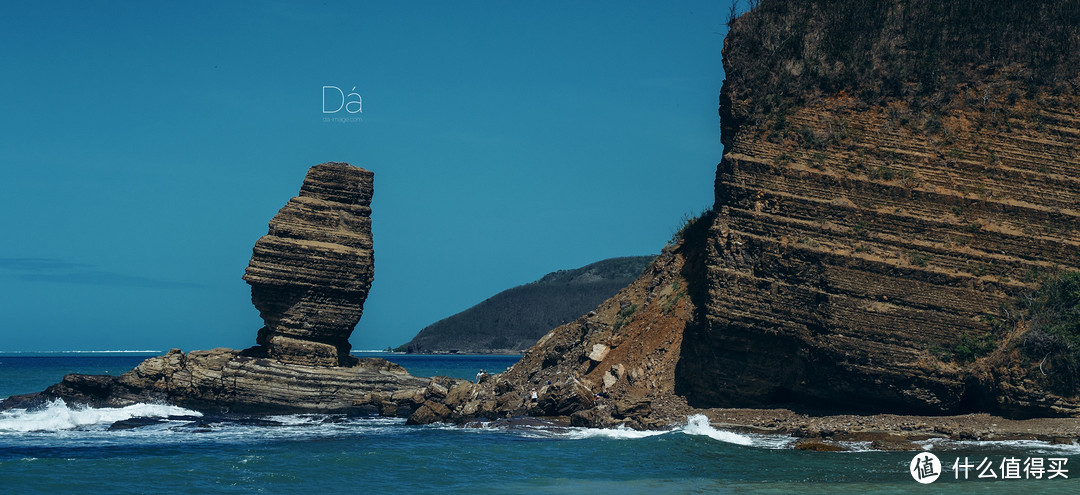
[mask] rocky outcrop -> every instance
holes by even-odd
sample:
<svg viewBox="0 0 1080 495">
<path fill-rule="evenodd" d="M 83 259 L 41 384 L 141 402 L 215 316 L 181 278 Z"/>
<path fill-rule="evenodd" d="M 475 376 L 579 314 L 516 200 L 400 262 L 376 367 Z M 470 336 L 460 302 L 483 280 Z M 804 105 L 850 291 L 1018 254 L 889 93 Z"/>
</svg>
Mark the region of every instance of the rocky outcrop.
<svg viewBox="0 0 1080 495">
<path fill-rule="evenodd" d="M 332 367 L 289 364 L 274 359 L 248 357 L 235 350 L 219 348 L 213 350 L 184 353 L 175 349 L 164 355 L 146 360 L 130 371 L 119 376 L 69 375 L 43 393 L 47 396 L 63 398 L 69 402 L 102 407 L 119 407 L 141 402 L 166 402 L 203 411 L 242 413 L 307 412 L 357 412 L 374 408 L 380 412 L 392 402 L 395 408 L 415 407 L 421 400 L 430 380 L 411 376 L 404 368 L 381 359 L 364 357 L 351 367 Z M 395 393 L 398 400 L 390 400 Z"/>
<path fill-rule="evenodd" d="M 2 408 L 35 406 L 47 400 L 61 398 L 72 404 L 82 404 L 98 407 L 121 407 L 138 403 L 166 402 L 202 411 L 220 414 L 324 413 L 377 414 L 388 416 L 408 416 L 427 402 L 445 396 L 447 389 L 467 381 L 443 377 L 425 378 L 411 376 L 404 368 L 380 358 L 362 358 L 350 367 L 332 367 L 289 364 L 272 359 L 245 356 L 240 351 L 220 348 L 207 351 L 182 352 L 175 348 L 165 355 L 148 359 L 129 372 L 116 376 L 72 374 L 40 393 L 11 397 L 3 403 Z"/>
<path fill-rule="evenodd" d="M 448 394 L 442 409 L 430 408 L 409 418 L 413 422 L 448 421 L 462 423 L 484 418 L 493 420 L 509 416 L 561 417 L 564 424 L 595 427 L 623 425 L 639 428 L 659 427 L 684 421 L 690 409 L 682 398 L 674 394 L 676 364 L 679 358 L 683 329 L 695 319 L 692 285 L 686 278 L 699 271 L 701 260 L 683 248 L 686 244 L 682 243 L 667 248 L 649 265 L 638 279 L 589 313 L 548 333 L 526 352 L 521 360 L 504 373 L 492 376 L 478 384 L 460 384 L 460 392 Z M 695 227 L 686 235 L 701 240 L 705 229 Z"/>
<path fill-rule="evenodd" d="M 549 273 L 537 281 L 503 291 L 462 312 L 446 318 L 426 327 L 413 339 L 398 349 L 409 353 L 440 352 L 483 353 L 498 352 L 519 352 L 531 346 L 552 328 L 577 319 L 634 281 L 656 256 L 639 256 L 607 259 L 580 268 Z"/>
<path fill-rule="evenodd" d="M 411 414 L 426 403 L 442 397 L 461 380 L 417 378 L 410 375 L 401 367 L 381 359 L 350 357 L 348 338 L 360 317 L 373 272 L 370 208 L 373 173 L 342 163 L 326 163 L 310 168 L 299 193 L 270 222 L 269 234 L 259 239 L 244 278 L 252 287 L 252 299 L 267 325 L 257 335 L 258 346 L 241 351 L 222 349 L 184 353 L 178 350 L 145 361 L 121 376 L 67 375 L 63 381 L 40 393 L 11 397 L 0 404 L 0 409 L 35 406 L 59 397 L 71 403 L 105 407 L 125 406 L 141 402 L 167 402 L 204 411 L 239 413 L 326 412 L 345 413 L 372 412 L 390 416 Z"/>
<path fill-rule="evenodd" d="M 243 279 L 251 285 L 252 301 L 266 324 L 258 333 L 257 341 L 265 355 L 282 362 L 307 365 L 335 366 L 351 364 L 349 337 L 360 318 L 373 277 L 374 266 L 370 216 L 373 187 L 373 173 L 344 163 L 331 162 L 312 167 L 308 172 L 298 196 L 291 199 L 270 221 L 268 234 L 258 240 Z"/>
</svg>

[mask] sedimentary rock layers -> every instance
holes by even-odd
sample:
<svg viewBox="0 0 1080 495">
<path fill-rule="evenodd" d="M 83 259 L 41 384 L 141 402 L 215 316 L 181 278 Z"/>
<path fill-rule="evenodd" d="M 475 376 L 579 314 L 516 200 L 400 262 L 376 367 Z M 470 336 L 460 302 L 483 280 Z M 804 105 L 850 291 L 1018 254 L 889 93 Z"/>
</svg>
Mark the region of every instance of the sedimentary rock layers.
<svg viewBox="0 0 1080 495">
<path fill-rule="evenodd" d="M 717 174 L 716 220 L 710 247 L 710 332 L 688 340 L 695 371 L 722 370 L 708 380 L 692 379 L 689 393 L 705 403 L 764 403 L 815 398 L 850 407 L 951 412 L 980 407 L 963 377 L 954 350 L 980 339 L 1000 339 L 992 322 L 1004 318 L 1001 308 L 1048 269 L 1080 266 L 1077 201 L 1080 197 L 1079 120 L 1074 116 L 1054 119 L 1069 126 L 1062 132 L 1037 133 L 1022 121 L 1013 124 L 1017 131 L 990 136 L 964 133 L 959 123 L 950 144 L 887 123 L 886 111 L 845 112 L 827 104 L 800 110 L 788 118 L 799 128 L 825 136 L 830 122 L 844 121 L 850 137 L 816 149 L 797 149 L 748 132 L 727 151 Z"/>
<path fill-rule="evenodd" d="M 932 91 L 890 93 L 871 102 L 856 96 L 878 82 L 850 81 L 852 88 L 831 93 L 812 86 L 805 95 L 764 94 L 729 78 L 723 89 L 720 112 L 725 124 L 725 153 L 716 175 L 715 217 L 708 246 L 706 324 L 685 334 L 677 389 L 698 406 L 748 406 L 797 403 L 825 408 L 947 413 L 998 408 L 1023 414 L 1076 414 L 1076 403 L 1042 394 L 1043 404 L 1009 394 L 1002 367 L 1022 364 L 981 362 L 973 349 L 999 347 L 1016 336 L 1011 328 L 995 324 L 1008 317 L 1006 305 L 1049 271 L 1080 266 L 1080 102 L 1073 86 L 1039 87 L 1024 66 L 991 66 L 973 64 L 951 70 L 978 78 Z M 751 12 L 733 27 L 724 51 L 728 73 L 758 70 L 762 60 L 741 58 L 740 36 L 750 32 L 757 12 Z M 798 39 L 793 57 L 776 68 L 807 62 Z"/>
<path fill-rule="evenodd" d="M 122 407 L 134 404 L 162 401 L 212 413 L 377 413 L 390 416 L 409 414 L 436 393 L 463 381 L 443 377 L 436 379 L 413 377 L 402 367 L 379 358 L 362 358 L 351 367 L 334 367 L 288 364 L 272 359 L 250 357 L 231 349 L 217 349 L 184 353 L 175 348 L 165 355 L 147 359 L 132 370 L 119 376 L 72 374 L 40 393 L 13 397 L 1 403 L 0 407 L 36 407 L 48 400 L 60 397 L 72 404 L 84 404 L 96 407 Z"/>
<path fill-rule="evenodd" d="M 361 316 L 365 300 L 373 278 L 373 252 L 370 217 L 370 205 L 373 189 L 373 173 L 344 163 L 331 163 L 313 166 L 308 172 L 298 196 L 291 199 L 270 221 L 268 234 L 258 240 L 243 279 L 251 285 L 253 302 L 266 324 L 258 334 L 257 342 L 269 356 L 287 363 L 333 366 L 351 364 L 349 336 Z"/>
</svg>

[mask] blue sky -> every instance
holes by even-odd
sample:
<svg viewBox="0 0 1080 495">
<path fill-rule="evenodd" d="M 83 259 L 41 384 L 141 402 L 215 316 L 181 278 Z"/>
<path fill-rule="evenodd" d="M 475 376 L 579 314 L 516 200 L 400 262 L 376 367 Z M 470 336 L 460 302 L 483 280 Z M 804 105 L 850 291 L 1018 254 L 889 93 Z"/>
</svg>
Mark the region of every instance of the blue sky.
<svg viewBox="0 0 1080 495">
<path fill-rule="evenodd" d="M 0 302 L 4 315 L 0 351 L 243 348 L 252 345 L 261 322 L 242 277 L 254 244 L 275 212 L 297 193 L 308 166 L 342 160 L 375 172 L 373 215 L 376 269 L 372 291 L 351 341 L 356 350 L 402 345 L 422 328 L 507 288 L 608 257 L 658 253 L 685 215 L 711 205 L 713 173 L 721 155 L 716 104 L 723 77 L 720 54 L 728 9 L 724 2 L 327 2 L 312 6 L 286 2 L 159 2 L 29 3 L 7 6 L 0 20 L 0 165 Z M 356 87 L 363 100 L 362 122 L 323 122 L 322 86 Z"/>
</svg>

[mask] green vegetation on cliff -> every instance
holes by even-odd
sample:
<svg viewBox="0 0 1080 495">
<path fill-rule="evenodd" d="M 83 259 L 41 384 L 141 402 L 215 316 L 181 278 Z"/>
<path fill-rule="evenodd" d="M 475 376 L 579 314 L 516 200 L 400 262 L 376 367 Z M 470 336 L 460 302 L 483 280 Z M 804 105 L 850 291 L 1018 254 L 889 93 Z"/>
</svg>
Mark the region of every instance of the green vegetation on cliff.
<svg viewBox="0 0 1080 495">
<path fill-rule="evenodd" d="M 770 113 L 828 94 L 846 91 L 864 102 L 881 104 L 894 99 L 906 100 L 915 108 L 938 107 L 973 86 L 981 86 L 988 101 L 997 92 L 1032 98 L 1040 88 L 1053 95 L 1076 94 L 1080 89 L 1080 2 L 1041 0 L 1026 2 L 1003 0 L 853 2 L 844 0 L 787 1 L 762 0 L 744 22 L 732 22 L 729 38 L 738 38 L 740 42 L 725 47 L 725 57 L 757 62 L 726 73 L 729 97 L 744 103 L 733 107 L 735 120 L 757 122 Z M 987 88 L 983 83 L 988 75 L 1009 71 L 1011 84 Z"/>
<path fill-rule="evenodd" d="M 1021 341 L 1021 348 L 1028 357 L 1037 363 L 1043 379 L 1054 389 L 1063 393 L 1074 393 L 1080 385 L 1080 272 L 1068 271 L 1048 277 L 1039 289 L 1024 294 L 1016 305 L 1018 310 L 1014 318 L 1023 319 L 1026 329 Z"/>
<path fill-rule="evenodd" d="M 443 352 L 482 353 L 487 352 L 515 352 L 528 348 L 551 329 L 575 319 L 591 310 L 637 278 L 655 257 L 650 255 L 609 259 L 571 270 L 562 270 L 547 274 L 539 280 L 501 292 L 466 310 L 428 326 L 409 342 L 396 349 L 412 353 Z"/>
</svg>

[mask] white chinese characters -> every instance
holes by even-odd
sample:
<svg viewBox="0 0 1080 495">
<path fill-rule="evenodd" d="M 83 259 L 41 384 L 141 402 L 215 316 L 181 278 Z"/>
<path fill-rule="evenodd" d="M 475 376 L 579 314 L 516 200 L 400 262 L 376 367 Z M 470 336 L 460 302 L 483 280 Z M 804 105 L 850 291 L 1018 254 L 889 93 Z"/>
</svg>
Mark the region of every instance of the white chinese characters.
<svg viewBox="0 0 1080 495">
<path fill-rule="evenodd" d="M 1041 479 L 1068 478 L 1067 458 L 1057 458 L 1027 457 L 1022 462 L 1019 458 L 1008 456 L 1003 458 L 999 463 L 994 463 L 990 458 L 985 457 L 977 464 L 966 456 L 962 458 L 957 457 L 952 466 L 954 473 L 954 479 L 959 480 L 962 472 L 964 481 L 968 479 L 973 471 L 979 479 Z"/>
</svg>

